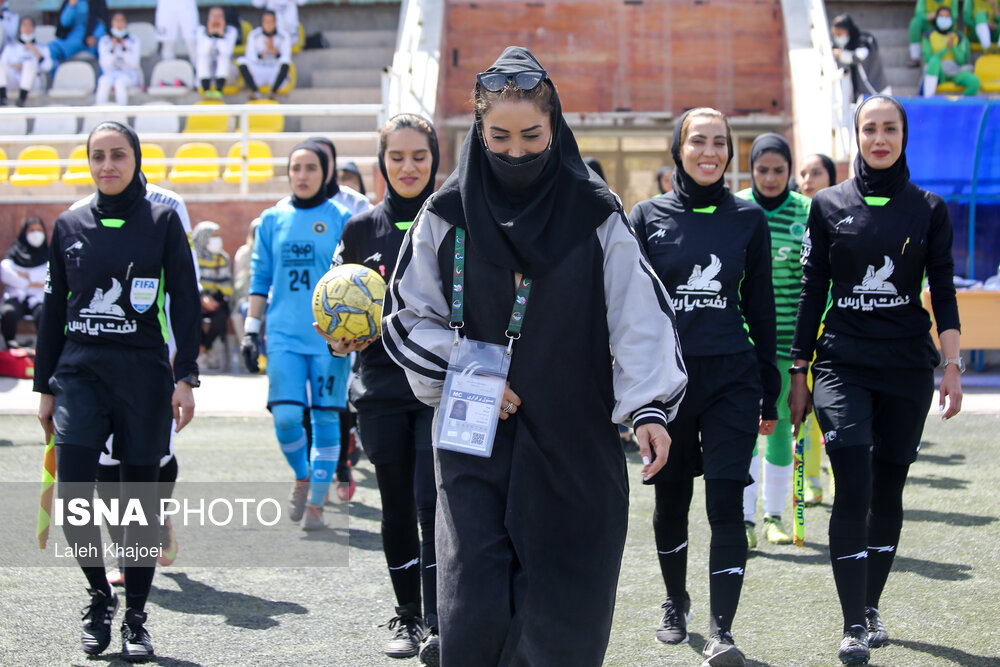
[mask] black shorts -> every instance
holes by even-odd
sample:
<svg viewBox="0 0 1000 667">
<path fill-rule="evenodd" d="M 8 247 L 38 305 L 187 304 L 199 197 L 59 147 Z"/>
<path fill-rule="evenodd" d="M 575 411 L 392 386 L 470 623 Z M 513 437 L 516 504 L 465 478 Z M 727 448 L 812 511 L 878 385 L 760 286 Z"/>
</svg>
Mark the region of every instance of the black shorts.
<svg viewBox="0 0 1000 667">
<path fill-rule="evenodd" d="M 758 433 L 762 392 L 757 358 L 754 351 L 711 357 L 683 357 L 689 378 L 687 389 L 674 420 L 667 427 L 672 441 L 666 466 L 654 477 L 654 483 L 674 481 L 704 475 L 706 479 L 725 479 L 747 482 L 752 455 Z"/>
<path fill-rule="evenodd" d="M 407 409 L 392 409 L 374 410 L 361 407 L 358 413 L 358 432 L 363 450 L 374 465 L 379 465 L 396 463 L 413 457 L 416 450 L 430 450 L 432 446 L 432 426 L 434 411 L 430 406 L 410 403 Z"/>
<path fill-rule="evenodd" d="M 173 379 L 166 346 L 155 349 L 129 348 L 117 345 L 87 345 L 68 340 L 63 349 L 56 369 L 50 381 L 50 388 L 55 396 L 55 445 L 69 444 L 103 451 L 109 435 L 113 435 L 113 458 L 130 465 L 148 465 L 156 463 L 168 452 L 172 417 Z"/>
<path fill-rule="evenodd" d="M 933 369 L 913 369 L 861 368 L 830 362 L 818 361 L 813 367 L 813 400 L 818 422 L 824 435 L 827 452 L 850 446 L 873 446 L 873 457 L 908 466 L 916 460 L 923 429 L 934 391 Z"/>
</svg>

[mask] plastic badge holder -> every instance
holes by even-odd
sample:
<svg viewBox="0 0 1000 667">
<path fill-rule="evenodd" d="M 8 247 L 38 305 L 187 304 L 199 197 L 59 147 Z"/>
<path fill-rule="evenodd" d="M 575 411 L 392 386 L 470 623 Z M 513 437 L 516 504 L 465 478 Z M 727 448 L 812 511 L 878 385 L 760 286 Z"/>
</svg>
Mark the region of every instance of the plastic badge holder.
<svg viewBox="0 0 1000 667">
<path fill-rule="evenodd" d="M 459 338 L 453 348 L 446 377 L 439 410 L 435 438 L 435 447 L 487 458 L 491 455 L 510 362 L 510 356 L 506 347 L 465 338 Z"/>
</svg>

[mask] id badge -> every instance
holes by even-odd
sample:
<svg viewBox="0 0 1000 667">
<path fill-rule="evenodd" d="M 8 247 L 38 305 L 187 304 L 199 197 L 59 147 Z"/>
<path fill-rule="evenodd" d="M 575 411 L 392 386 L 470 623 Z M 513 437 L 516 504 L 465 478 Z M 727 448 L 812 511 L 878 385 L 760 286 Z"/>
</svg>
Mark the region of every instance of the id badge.
<svg viewBox="0 0 1000 667">
<path fill-rule="evenodd" d="M 460 337 L 452 350 L 438 415 L 434 446 L 441 448 L 482 457 L 491 456 L 510 360 L 506 347 Z"/>
</svg>

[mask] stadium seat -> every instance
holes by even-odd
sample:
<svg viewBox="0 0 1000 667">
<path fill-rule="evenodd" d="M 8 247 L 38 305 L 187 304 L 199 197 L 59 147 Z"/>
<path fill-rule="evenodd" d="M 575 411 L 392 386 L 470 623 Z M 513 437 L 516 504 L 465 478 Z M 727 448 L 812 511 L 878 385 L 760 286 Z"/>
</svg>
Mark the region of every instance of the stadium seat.
<svg viewBox="0 0 1000 667">
<path fill-rule="evenodd" d="M 0 135 L 5 135 L 22 136 L 27 134 L 27 121 L 26 117 L 10 117 L 4 116 L 0 118 Z"/>
<path fill-rule="evenodd" d="M 268 144 L 258 140 L 248 140 L 247 175 L 249 183 L 259 183 L 267 181 L 275 175 L 271 161 L 273 156 Z M 238 161 L 241 157 L 242 144 L 238 142 L 230 147 L 227 156 L 227 165 L 222 178 L 229 183 L 241 183 L 241 165 Z"/>
<path fill-rule="evenodd" d="M 146 176 L 147 182 L 155 184 L 167 178 L 166 161 L 166 155 L 163 148 L 160 145 L 151 143 L 142 143 L 140 148 L 142 167 L 142 172 Z"/>
<path fill-rule="evenodd" d="M 135 37 L 140 42 L 140 56 L 144 58 L 152 56 L 157 53 L 159 44 L 156 29 L 152 23 L 140 21 L 128 22 L 128 30 L 131 36 Z"/>
<path fill-rule="evenodd" d="M 295 88 L 297 77 L 296 68 L 294 62 L 289 62 L 289 69 L 287 77 L 281 88 L 277 92 L 282 95 L 289 93 L 293 89 Z M 266 95 L 270 93 L 271 88 L 268 84 L 263 86 L 259 86 L 259 93 Z"/>
<path fill-rule="evenodd" d="M 9 175 L 9 167 L 6 165 L 0 165 L 0 183 L 7 182 Z M 4 161 L 9 160 L 6 151 L 0 146 L 0 161 Z"/>
<path fill-rule="evenodd" d="M 160 133 L 169 134 L 178 133 L 180 128 L 180 120 L 178 114 L 173 113 L 155 114 L 136 114 L 135 119 L 134 130 L 141 135 L 151 133 Z M 148 102 L 147 105 L 161 105 L 165 102 L 160 101 Z"/>
<path fill-rule="evenodd" d="M 259 113 L 254 113 L 249 115 L 248 121 L 250 133 L 276 133 L 284 131 L 284 116 L 281 114 Z M 250 101 L 249 104 L 265 106 L 268 105 L 277 105 L 278 103 L 273 100 L 260 99 Z"/>
<path fill-rule="evenodd" d="M 936 88 L 936 93 L 941 94 L 960 94 L 964 92 L 965 88 L 951 81 L 941 81 Z"/>
<path fill-rule="evenodd" d="M 96 75 L 94 67 L 87 62 L 70 60 L 63 63 L 56 70 L 53 78 L 52 85 L 48 92 L 50 98 L 59 100 L 85 97 L 94 93 L 96 86 Z"/>
<path fill-rule="evenodd" d="M 24 187 L 37 186 L 46 186 L 58 181 L 60 177 L 60 167 L 54 164 L 46 165 L 38 165 L 37 162 L 58 160 L 59 156 L 55 148 L 45 145 L 32 145 L 23 149 L 18 156 L 14 172 L 9 179 L 12 185 Z"/>
<path fill-rule="evenodd" d="M 57 29 L 55 25 L 40 24 L 35 26 L 35 41 L 37 45 L 46 45 L 52 42 L 55 38 Z"/>
<path fill-rule="evenodd" d="M 118 122 L 125 125 L 130 125 L 128 121 L 128 116 L 124 114 L 84 114 L 83 117 L 80 132 L 82 134 L 89 134 L 100 122 L 107 121 L 111 121 Z"/>
<path fill-rule="evenodd" d="M 296 42 L 292 46 L 292 53 L 295 54 L 299 53 L 302 49 L 305 43 L 306 36 L 305 31 L 303 24 L 299 23 L 297 37 Z"/>
<path fill-rule="evenodd" d="M 1000 92 L 1000 54 L 988 54 L 980 57 L 975 66 L 975 73 L 980 80 L 982 92 Z"/>
<path fill-rule="evenodd" d="M 78 161 L 78 164 L 70 164 L 67 168 L 62 177 L 63 183 L 73 186 L 94 185 L 94 181 L 90 171 L 86 145 L 81 144 L 73 148 L 68 159 Z"/>
<path fill-rule="evenodd" d="M 239 42 L 235 47 L 233 53 L 234 56 L 241 56 L 245 54 L 247 37 L 253 28 L 252 24 L 249 21 L 241 19 L 240 24 L 242 37 Z"/>
<path fill-rule="evenodd" d="M 192 114 L 186 117 L 183 133 L 224 133 L 229 131 L 229 126 L 230 116 L 224 114 L 220 115 L 206 114 Z M 195 103 L 199 106 L 224 106 L 224 102 L 217 100 L 202 100 Z"/>
<path fill-rule="evenodd" d="M 154 67 L 150 76 L 147 92 L 151 97 L 175 97 L 187 94 L 194 88 L 195 73 L 191 63 L 186 60 L 175 59 L 159 61 Z M 183 44 L 185 40 L 178 40 L 175 44 L 176 48 Z"/>
<path fill-rule="evenodd" d="M 41 115 L 35 118 L 32 133 L 36 135 L 52 135 L 77 134 L 78 118 L 74 115 L 61 115 Z"/>
<path fill-rule="evenodd" d="M 175 164 L 170 171 L 169 180 L 175 183 L 209 183 L 219 178 L 219 155 L 213 145 L 202 142 L 193 142 L 181 145 L 175 155 L 175 159 L 192 159 L 215 160 L 214 164 L 207 163 L 203 164 Z"/>
</svg>

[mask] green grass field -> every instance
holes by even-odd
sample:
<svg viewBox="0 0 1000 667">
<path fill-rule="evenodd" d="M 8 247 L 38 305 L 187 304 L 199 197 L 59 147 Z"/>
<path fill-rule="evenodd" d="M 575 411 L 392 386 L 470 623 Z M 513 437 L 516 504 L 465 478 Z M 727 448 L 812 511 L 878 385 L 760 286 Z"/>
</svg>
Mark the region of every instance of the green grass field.
<svg viewBox="0 0 1000 667">
<path fill-rule="evenodd" d="M 150 599 L 148 624 L 161 665 L 417 665 L 388 659 L 380 650 L 390 631 L 377 626 L 392 617 L 393 599 L 380 547 L 378 495 L 370 463 L 363 459 L 356 472 L 359 488 L 350 508 L 350 566 L 335 568 L 234 568 L 195 568 L 185 565 L 185 537 L 179 530 L 179 560 L 158 572 Z M 904 499 L 907 512 L 899 554 L 880 607 L 892 642 L 874 653 L 871 664 L 887 666 L 1000 665 L 1000 635 L 996 623 L 1000 602 L 1000 416 L 967 414 L 947 424 L 929 419 L 919 460 L 912 468 Z M 744 593 L 733 633 L 751 665 L 835 665 L 841 621 L 825 546 L 829 505 L 807 510 L 805 547 L 762 545 L 749 559 Z M 607 665 L 698 665 L 707 629 L 707 530 L 701 486 L 697 484 L 692 516 L 689 576 L 694 615 L 690 645 L 662 646 L 652 639 L 664 594 L 654 550 L 651 527 L 652 489 L 640 485 L 637 454 L 628 461 L 633 483 L 630 522 Z M 83 576 L 74 568 L 0 567 L 0 665 L 91 665 L 79 647 L 79 610 L 86 600 Z M 178 439 L 181 481 L 216 480 L 284 481 L 289 475 L 267 419 L 199 418 Z M 0 467 L 7 482 L 39 479 L 42 451 L 38 423 L 31 417 L 0 416 Z M 115 642 L 97 662 L 119 664 Z M 0 541 L 33 539 L 33 535 L 14 535 L 0 527 Z M 303 533 L 289 523 L 287 539 L 300 539 Z"/>
</svg>

